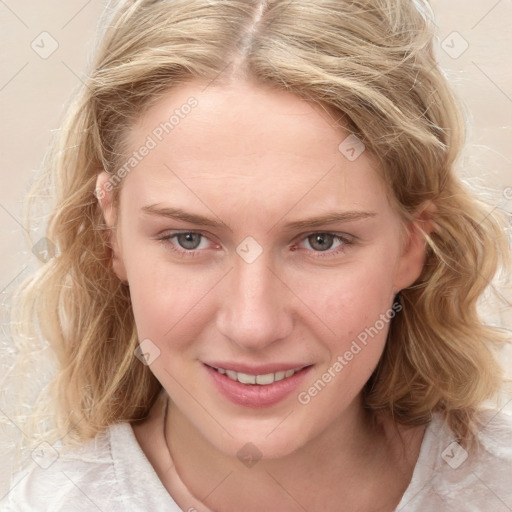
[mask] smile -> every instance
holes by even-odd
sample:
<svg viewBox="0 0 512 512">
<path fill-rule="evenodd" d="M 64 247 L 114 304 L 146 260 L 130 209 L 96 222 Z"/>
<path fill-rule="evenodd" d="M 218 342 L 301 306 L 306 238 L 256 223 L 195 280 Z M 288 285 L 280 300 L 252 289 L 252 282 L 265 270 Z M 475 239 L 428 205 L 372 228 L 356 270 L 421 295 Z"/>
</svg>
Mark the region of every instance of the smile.
<svg viewBox="0 0 512 512">
<path fill-rule="evenodd" d="M 261 375 L 252 375 L 222 368 L 214 368 L 216 371 L 234 381 L 237 381 L 243 384 L 250 385 L 256 385 L 265 386 L 282 380 L 292 376 L 303 368 L 303 367 L 292 369 L 263 374 Z"/>
<path fill-rule="evenodd" d="M 204 368 L 217 389 L 224 398 L 237 405 L 252 408 L 261 408 L 273 406 L 290 396 L 313 369 L 314 365 L 305 366 L 298 364 L 275 363 L 257 366 L 248 365 L 240 363 L 228 363 L 219 361 L 208 364 L 203 363 Z"/>
</svg>

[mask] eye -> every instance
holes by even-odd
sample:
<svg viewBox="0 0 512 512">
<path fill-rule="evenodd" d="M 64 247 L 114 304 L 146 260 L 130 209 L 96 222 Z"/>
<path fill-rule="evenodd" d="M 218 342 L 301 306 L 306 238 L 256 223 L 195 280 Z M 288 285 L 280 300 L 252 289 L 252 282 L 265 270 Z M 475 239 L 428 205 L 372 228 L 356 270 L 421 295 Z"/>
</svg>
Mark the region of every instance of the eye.
<svg viewBox="0 0 512 512">
<path fill-rule="evenodd" d="M 331 249 L 335 241 L 335 235 L 327 233 L 316 233 L 318 234 L 309 235 L 306 239 L 310 246 L 315 250 L 321 251 L 325 251 Z"/>
<path fill-rule="evenodd" d="M 172 232 L 158 238 L 158 239 L 166 244 L 174 251 L 185 256 L 192 256 L 197 254 L 201 250 L 209 248 L 209 243 L 211 243 L 202 233 L 190 231 L 184 232 Z"/>
<path fill-rule="evenodd" d="M 316 253 L 327 253 L 326 256 L 336 254 L 347 249 L 346 248 L 354 243 L 352 239 L 347 236 L 334 233 L 329 233 L 320 232 L 307 235 L 299 244 L 299 247 L 309 250 L 311 250 Z"/>
<path fill-rule="evenodd" d="M 179 233 L 173 236 L 179 244 L 181 248 L 188 250 L 194 250 L 198 248 L 201 242 L 202 235 L 198 233 L 190 232 L 185 233 Z"/>
</svg>

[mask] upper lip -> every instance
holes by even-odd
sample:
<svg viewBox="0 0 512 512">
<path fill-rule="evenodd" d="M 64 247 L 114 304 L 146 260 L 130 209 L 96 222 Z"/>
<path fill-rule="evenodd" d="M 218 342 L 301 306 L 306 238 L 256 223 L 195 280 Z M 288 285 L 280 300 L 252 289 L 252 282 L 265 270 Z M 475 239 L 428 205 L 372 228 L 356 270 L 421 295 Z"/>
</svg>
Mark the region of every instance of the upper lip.
<svg viewBox="0 0 512 512">
<path fill-rule="evenodd" d="M 295 369 L 300 369 L 310 365 L 311 364 L 295 363 L 272 363 L 256 365 L 237 362 L 211 361 L 203 363 L 214 368 L 220 368 L 250 375 L 262 375 Z"/>
</svg>

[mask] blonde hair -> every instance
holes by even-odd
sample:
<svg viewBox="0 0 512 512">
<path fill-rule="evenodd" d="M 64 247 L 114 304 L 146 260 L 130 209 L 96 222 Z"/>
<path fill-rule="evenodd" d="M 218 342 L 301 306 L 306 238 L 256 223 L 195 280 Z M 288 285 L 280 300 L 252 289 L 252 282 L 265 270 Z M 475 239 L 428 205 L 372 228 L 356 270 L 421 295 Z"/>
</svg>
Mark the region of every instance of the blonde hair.
<svg viewBox="0 0 512 512">
<path fill-rule="evenodd" d="M 454 165 L 466 138 L 461 111 L 434 56 L 431 14 L 427 0 L 267 0 L 122 0 L 106 9 L 101 37 L 90 74 L 80 90 L 47 157 L 43 174 L 35 186 L 32 199 L 50 194 L 55 199 L 46 234 L 58 252 L 22 285 L 13 303 L 14 323 L 26 336 L 48 340 L 56 353 L 60 369 L 53 383 L 58 405 L 56 423 L 61 436 L 72 430 L 76 440 L 87 440 L 113 422 L 135 420 L 146 416 L 162 387 L 149 369 L 133 355 L 138 342 L 129 291 L 113 272 L 107 229 L 94 191 L 98 170 L 103 169 L 114 175 L 123 161 L 125 132 L 141 113 L 171 89 L 195 79 L 224 82 L 241 77 L 298 94 L 335 114 L 363 143 L 378 163 L 395 207 L 406 223 L 426 200 L 435 204 L 434 230 L 429 236 L 425 268 L 417 283 L 401 292 L 402 312 L 393 319 L 384 353 L 364 390 L 365 404 L 372 412 L 389 411 L 398 423 L 412 425 L 427 424 L 434 410 L 442 411 L 458 439 L 466 439 L 475 429 L 478 407 L 499 391 L 504 376 L 492 350 L 506 339 L 500 330 L 483 324 L 477 312 L 477 301 L 501 265 L 508 263 L 507 242 L 500 215 L 470 195 L 454 174 Z M 122 183 L 114 189 L 116 201 Z"/>
</svg>

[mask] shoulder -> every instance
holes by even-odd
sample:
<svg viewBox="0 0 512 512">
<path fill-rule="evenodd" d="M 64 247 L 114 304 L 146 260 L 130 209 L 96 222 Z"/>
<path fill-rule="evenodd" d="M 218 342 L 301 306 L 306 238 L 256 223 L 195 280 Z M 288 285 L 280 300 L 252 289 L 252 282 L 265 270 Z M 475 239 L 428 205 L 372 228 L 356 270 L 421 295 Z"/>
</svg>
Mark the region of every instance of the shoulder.
<svg viewBox="0 0 512 512">
<path fill-rule="evenodd" d="M 427 510 L 459 510 L 462 503 L 466 512 L 507 512 L 512 510 L 512 416 L 498 411 L 486 410 L 480 412 L 479 420 L 482 426 L 475 436 L 475 443 L 466 449 L 457 442 L 440 414 L 436 414 L 426 430 L 418 459 L 410 485 L 396 510 L 412 512 Z"/>
<path fill-rule="evenodd" d="M 93 439 L 79 446 L 55 448 L 46 443 L 39 445 L 31 454 L 30 464 L 14 478 L 10 491 L 0 503 L 0 510 L 7 512 L 23 512 L 34 511 L 68 512 L 97 510 L 107 510 L 111 512 L 125 511 L 159 510 L 155 500 L 171 505 L 166 510 L 178 510 L 156 475 L 137 442 L 130 423 L 120 423 L 111 426 Z"/>
<path fill-rule="evenodd" d="M 16 475 L 12 482 L 10 491 L 5 498 L 7 508 L 1 510 L 12 511 L 26 511 L 39 510 L 43 511 L 86 510 L 95 509 L 95 500 L 105 498 L 112 494 L 116 482 L 111 450 L 111 437 L 117 431 L 121 432 L 130 426 L 125 423 L 111 427 L 94 438 L 78 446 L 52 446 L 44 441 L 31 452 L 31 458 L 25 468 Z M 122 510 L 121 506 L 109 510 Z"/>
</svg>

